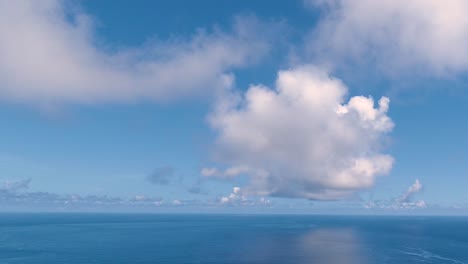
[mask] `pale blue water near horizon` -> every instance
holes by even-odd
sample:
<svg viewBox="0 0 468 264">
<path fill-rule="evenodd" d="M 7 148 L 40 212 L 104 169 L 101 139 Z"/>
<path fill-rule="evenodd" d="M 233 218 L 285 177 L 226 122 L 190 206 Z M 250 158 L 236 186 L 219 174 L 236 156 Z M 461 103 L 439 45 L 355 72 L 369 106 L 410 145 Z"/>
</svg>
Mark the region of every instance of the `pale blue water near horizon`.
<svg viewBox="0 0 468 264">
<path fill-rule="evenodd" d="M 0 263 L 161 263 L 217 263 L 279 263 L 357 264 L 376 263 L 450 263 L 459 264 L 468 263 L 468 217 L 384 216 L 324 216 L 302 215 L 206 215 L 158 214 L 29 213 L 2 213 L 0 217 Z"/>
</svg>

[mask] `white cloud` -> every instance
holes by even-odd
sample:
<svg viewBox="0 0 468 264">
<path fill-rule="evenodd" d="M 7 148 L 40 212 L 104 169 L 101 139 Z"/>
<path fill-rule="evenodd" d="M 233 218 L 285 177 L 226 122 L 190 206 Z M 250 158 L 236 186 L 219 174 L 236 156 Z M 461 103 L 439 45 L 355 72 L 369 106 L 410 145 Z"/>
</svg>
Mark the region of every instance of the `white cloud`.
<svg viewBox="0 0 468 264">
<path fill-rule="evenodd" d="M 231 179 L 237 177 L 241 175 L 248 174 L 267 175 L 268 173 L 267 171 L 260 169 L 253 169 L 249 167 L 245 166 L 233 166 L 224 170 L 220 170 L 216 168 L 202 168 L 201 173 L 202 176 L 209 178 Z"/>
<path fill-rule="evenodd" d="M 232 192 L 229 196 L 225 196 L 220 198 L 220 202 L 223 204 L 228 203 L 234 203 L 242 201 L 246 201 L 247 199 L 243 194 L 242 196 L 241 191 L 240 187 L 233 187 L 233 191 Z"/>
<path fill-rule="evenodd" d="M 395 206 L 402 208 L 424 208 L 428 206 L 424 200 L 418 200 L 414 201 L 414 196 L 418 193 L 423 189 L 423 185 L 421 183 L 417 178 L 414 183 L 408 188 L 406 192 L 401 195 L 397 200 L 396 198 Z"/>
<path fill-rule="evenodd" d="M 228 196 L 224 196 L 220 198 L 219 197 L 219 202 L 221 205 L 238 206 L 270 206 L 272 202 L 264 197 L 260 197 L 259 199 L 250 199 L 245 195 L 241 189 L 241 188 L 236 186 Z"/>
<path fill-rule="evenodd" d="M 370 201 L 364 205 L 367 208 L 393 209 L 408 209 L 421 208 L 425 208 L 428 206 L 424 200 L 414 200 L 414 196 L 418 193 L 424 188 L 422 184 L 417 178 L 414 183 L 403 193 L 399 197 L 392 199 L 389 201 Z"/>
<path fill-rule="evenodd" d="M 108 52 L 94 45 L 92 18 L 88 14 L 74 12 L 70 13 L 59 0 L 47 0 L 43 1 L 25 0 L 12 1 L 0 0 L 0 99 L 38 104 L 65 103 L 116 102 L 142 100 L 164 100 L 189 96 L 203 95 L 217 86 L 223 86 L 232 79 L 229 74 L 230 70 L 253 63 L 268 52 L 269 46 L 267 41 L 259 36 L 258 32 L 269 34 L 271 30 L 252 17 L 238 17 L 233 26 L 232 32 L 227 33 L 217 29 L 210 31 L 200 30 L 189 39 L 164 42 L 154 41 L 142 47 L 121 49 L 114 52 Z"/>
<path fill-rule="evenodd" d="M 422 190 L 422 185 L 418 179 L 416 179 L 414 183 L 410 186 L 406 192 L 399 197 L 398 201 L 403 202 L 410 202 L 414 195 Z"/>
<path fill-rule="evenodd" d="M 209 177 L 217 175 L 219 173 L 218 169 L 214 168 L 202 168 L 201 172 L 200 172 L 202 176 Z"/>
<path fill-rule="evenodd" d="M 377 63 L 382 70 L 391 72 L 396 70 L 400 73 L 406 70 L 412 71 L 415 67 L 436 74 L 448 74 L 468 70 L 468 18 L 465 14 L 468 10 L 468 1 L 462 0 L 382 0 L 378 1 L 370 0 L 357 0 L 353 1 L 339 0 L 308 0 L 305 2 L 315 7 L 319 6 L 323 8 L 324 17 L 320 22 L 310 41 L 313 50 L 318 54 L 325 54 L 330 60 L 347 59 Z"/>
<path fill-rule="evenodd" d="M 339 199 L 352 194 L 355 191 L 372 186 L 377 175 L 388 174 L 393 164 L 393 157 L 381 153 L 381 144 L 385 133 L 392 131 L 393 123 L 387 115 L 389 99 L 385 97 L 380 99 L 376 109 L 372 97 L 354 96 L 345 103 L 347 88 L 340 80 L 331 77 L 325 72 L 313 66 L 305 66 L 279 72 L 275 90 L 258 85 L 251 86 L 243 96 L 232 94 L 222 97 L 217 108 L 210 118 L 210 124 L 218 133 L 217 145 L 220 159 L 226 162 L 229 166 L 224 172 L 214 169 L 205 169 L 205 176 L 226 177 L 229 171 L 233 177 L 241 172 L 250 176 L 249 185 L 245 188 L 246 193 L 263 196 L 268 195 L 290 197 L 301 197 L 311 199 Z"/>
</svg>

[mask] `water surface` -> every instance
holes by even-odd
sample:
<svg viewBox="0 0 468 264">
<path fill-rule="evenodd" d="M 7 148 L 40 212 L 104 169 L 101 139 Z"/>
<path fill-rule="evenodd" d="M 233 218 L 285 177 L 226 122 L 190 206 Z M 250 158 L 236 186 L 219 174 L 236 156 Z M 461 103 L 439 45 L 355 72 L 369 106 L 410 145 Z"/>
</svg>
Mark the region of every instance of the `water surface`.
<svg viewBox="0 0 468 264">
<path fill-rule="evenodd" d="M 403 263 L 445 263 L 468 264 L 468 218 L 460 217 L 396 217 L 342 216 L 214 215 L 74 214 L 0 214 L 0 263 L 148 263 L 214 263 L 269 263 L 273 264 L 296 263 L 332 264 Z"/>
</svg>

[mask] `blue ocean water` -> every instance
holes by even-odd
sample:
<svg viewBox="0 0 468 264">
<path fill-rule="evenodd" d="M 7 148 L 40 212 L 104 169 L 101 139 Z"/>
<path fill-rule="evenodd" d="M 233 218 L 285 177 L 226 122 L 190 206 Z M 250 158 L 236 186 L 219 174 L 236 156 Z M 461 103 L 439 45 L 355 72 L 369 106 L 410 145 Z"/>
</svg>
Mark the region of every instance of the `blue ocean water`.
<svg viewBox="0 0 468 264">
<path fill-rule="evenodd" d="M 468 218 L 460 217 L 407 217 L 357 216 L 239 215 L 200 215 L 90 214 L 16 214 L 0 214 L 0 263 L 169 263 L 211 263 L 215 264 L 228 263 L 269 263 L 273 264 L 298 263 L 338 264 L 395 263 L 468 263 Z"/>
</svg>

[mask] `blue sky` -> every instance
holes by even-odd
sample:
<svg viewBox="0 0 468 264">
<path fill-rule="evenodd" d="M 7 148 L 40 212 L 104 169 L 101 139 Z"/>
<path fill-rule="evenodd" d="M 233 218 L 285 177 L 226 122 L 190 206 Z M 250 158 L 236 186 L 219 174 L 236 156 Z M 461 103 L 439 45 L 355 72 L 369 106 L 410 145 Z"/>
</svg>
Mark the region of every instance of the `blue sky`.
<svg viewBox="0 0 468 264">
<path fill-rule="evenodd" d="M 465 17 L 457 13 L 468 8 L 463 0 L 444 3 L 437 1 L 383 1 L 380 5 L 370 1 L 210 1 L 29 1 L 1 2 L 0 51 L 0 140 L 1 202 L 4 210 L 65 210 L 177 212 L 360 213 L 465 214 L 468 210 L 468 195 L 464 189 L 468 184 L 468 91 L 466 87 L 468 28 Z"/>
</svg>

